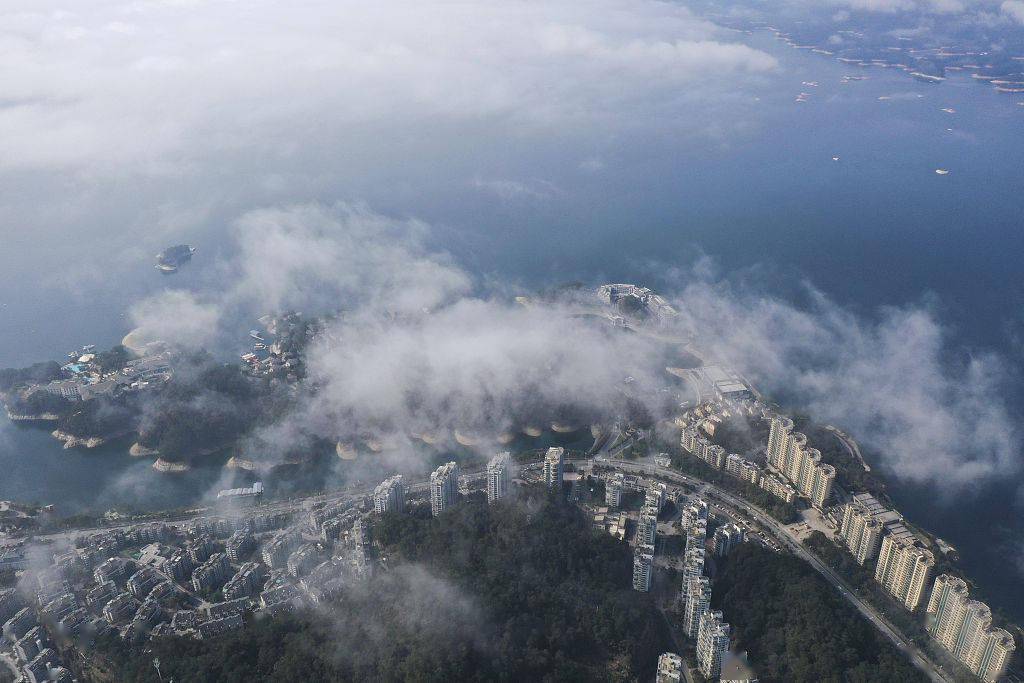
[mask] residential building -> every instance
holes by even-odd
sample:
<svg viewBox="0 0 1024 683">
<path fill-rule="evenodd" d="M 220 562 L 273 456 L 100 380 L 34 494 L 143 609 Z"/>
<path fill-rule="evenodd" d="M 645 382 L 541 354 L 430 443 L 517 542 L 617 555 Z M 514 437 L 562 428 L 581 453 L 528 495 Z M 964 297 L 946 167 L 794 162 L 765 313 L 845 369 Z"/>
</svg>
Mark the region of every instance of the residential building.
<svg viewBox="0 0 1024 683">
<path fill-rule="evenodd" d="M 936 578 L 927 607 L 928 618 L 927 625 L 928 631 L 938 643 L 984 681 L 997 681 L 1004 671 L 1015 649 L 1015 640 L 1006 630 L 991 627 L 991 613 L 988 607 L 983 603 L 969 599 L 968 588 L 963 580 L 944 573 Z"/>
<path fill-rule="evenodd" d="M 771 494 L 787 503 L 791 503 L 796 499 L 797 493 L 795 489 L 790 485 L 780 480 L 772 474 L 764 473 L 758 486 Z"/>
<path fill-rule="evenodd" d="M 844 506 L 843 516 L 840 526 L 839 537 L 843 540 L 858 563 L 863 565 L 876 556 L 880 548 L 883 531 L 886 525 L 900 521 L 900 515 L 883 507 L 871 494 L 863 493 L 854 495 L 851 501 Z"/>
<path fill-rule="evenodd" d="M 226 553 L 229 559 L 233 563 L 238 564 L 252 552 L 255 548 L 255 539 L 252 533 L 247 529 L 243 529 L 234 532 L 226 543 Z"/>
<path fill-rule="evenodd" d="M 935 565 L 934 556 L 916 536 L 898 522 L 887 527 L 883 537 L 875 572 L 875 579 L 909 610 L 914 611 L 919 605 Z"/>
<path fill-rule="evenodd" d="M 713 550 L 716 557 L 725 557 L 731 550 L 744 541 L 745 536 L 742 528 L 735 524 L 726 524 L 716 529 L 713 539 Z"/>
<path fill-rule="evenodd" d="M 117 624 L 130 620 L 134 615 L 140 604 L 130 593 L 122 592 L 104 606 L 102 613 L 105 620 L 111 624 Z"/>
<path fill-rule="evenodd" d="M 772 419 L 766 453 L 769 466 L 794 485 L 802 495 L 806 496 L 816 508 L 822 508 L 830 497 L 836 474 L 834 467 L 821 462 L 821 453 L 816 449 L 807 447 L 807 438 L 804 434 L 793 431 L 793 420 L 783 416 L 777 416 Z M 762 486 L 780 498 L 784 497 L 766 487 Z"/>
<path fill-rule="evenodd" d="M 379 515 L 390 512 L 401 513 L 405 511 L 405 495 L 402 475 L 394 475 L 381 482 L 375 489 L 373 495 L 374 512 Z"/>
<path fill-rule="evenodd" d="M 684 555 L 684 563 L 681 592 L 684 602 L 688 597 L 689 586 L 691 580 L 703 576 L 705 567 L 706 555 L 704 550 L 699 548 L 688 548 Z"/>
<path fill-rule="evenodd" d="M 683 663 L 682 659 L 678 654 L 672 653 L 664 653 L 659 656 L 657 668 L 656 683 L 680 683 L 683 679 Z"/>
<path fill-rule="evenodd" d="M 642 552 L 638 552 L 634 555 L 633 578 L 633 587 L 635 591 L 646 592 L 650 591 L 653 567 L 653 556 Z"/>
<path fill-rule="evenodd" d="M 192 576 L 192 585 L 194 590 L 199 593 L 216 590 L 222 586 L 229 577 L 231 569 L 226 554 L 222 553 L 215 553 L 204 563 L 195 570 Z"/>
<path fill-rule="evenodd" d="M 543 468 L 544 481 L 547 488 L 552 490 L 561 491 L 564 473 L 564 448 L 560 447 L 550 447 L 547 452 L 544 459 Z"/>
<path fill-rule="evenodd" d="M 432 513 L 435 517 L 456 503 L 458 494 L 458 483 L 460 472 L 458 464 L 452 461 L 437 468 L 430 476 L 430 496 Z"/>
<path fill-rule="evenodd" d="M 711 593 L 710 580 L 703 576 L 696 576 L 688 579 L 684 608 L 683 621 L 683 630 L 689 638 L 697 640 L 701 618 L 710 608 Z"/>
<path fill-rule="evenodd" d="M 249 561 L 242 565 L 234 576 L 223 586 L 223 594 L 225 601 L 251 596 L 257 593 L 262 586 L 262 568 L 258 563 Z"/>
<path fill-rule="evenodd" d="M 641 513 L 638 520 L 636 539 L 636 546 L 655 546 L 657 527 L 657 518 L 650 514 Z"/>
<path fill-rule="evenodd" d="M 705 612 L 700 621 L 697 642 L 697 658 L 700 671 L 708 679 L 713 680 L 719 677 L 723 660 L 729 650 L 730 632 L 730 625 L 724 622 L 722 612 L 715 611 L 713 612 Z"/>
<path fill-rule="evenodd" d="M 487 493 L 488 503 L 492 504 L 496 501 L 508 495 L 511 485 L 511 474 L 512 464 L 510 452 L 502 452 L 491 458 L 487 466 Z"/>
<path fill-rule="evenodd" d="M 605 480 L 605 504 L 611 508 L 621 508 L 624 485 L 624 475 L 621 473 L 616 473 Z"/>
</svg>

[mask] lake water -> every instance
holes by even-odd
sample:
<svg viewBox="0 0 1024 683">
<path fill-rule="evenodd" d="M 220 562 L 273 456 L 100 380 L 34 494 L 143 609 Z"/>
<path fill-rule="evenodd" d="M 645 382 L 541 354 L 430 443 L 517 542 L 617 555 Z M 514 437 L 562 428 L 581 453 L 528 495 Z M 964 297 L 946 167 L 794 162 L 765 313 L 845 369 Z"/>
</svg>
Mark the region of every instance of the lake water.
<svg viewBox="0 0 1024 683">
<path fill-rule="evenodd" d="M 804 276 L 842 304 L 867 312 L 881 305 L 920 301 L 927 291 L 940 296 L 942 317 L 966 347 L 995 348 L 1020 365 L 1020 347 L 1015 343 L 1024 303 L 1024 106 L 965 77 L 930 86 L 893 71 L 848 67 L 820 56 L 792 50 L 760 34 L 749 39 L 778 56 L 783 68 L 760 86 L 736 94 L 736 110 L 750 121 L 745 133 L 724 139 L 711 133 L 666 145 L 664 135 L 638 135 L 611 146 L 606 171 L 585 176 L 559 168 L 556 150 L 528 154 L 509 149 L 507 162 L 551 180 L 562 192 L 548 201 L 524 205 L 490 200 L 454 184 L 432 187 L 429 197 L 367 192 L 368 203 L 381 212 L 416 215 L 458 237 L 443 245 L 476 271 L 528 283 L 568 281 L 641 281 L 665 287 L 667 268 L 692 262 L 696 249 L 716 258 L 725 270 L 770 263 L 783 296 Z M 66 451 L 43 430 L 0 422 L 0 497 L 56 503 L 63 511 L 102 510 L 119 501 L 160 508 L 208 496 L 220 469 L 174 478 L 153 473 L 147 460 L 130 459 L 123 444 L 89 451 Z M 109 347 L 129 329 L 124 314 L 131 302 L 170 284 L 188 286 L 203 282 L 203 267 L 227 249 L 224 243 L 201 244 L 196 260 L 172 278 L 161 278 L 147 261 L 116 287 L 86 284 L 74 297 L 27 282 L 0 281 L 0 367 L 57 357 L 88 342 Z M 1020 507 L 1013 506 L 1020 480 L 977 491 L 951 506 L 925 489 L 896 481 L 891 488 L 901 512 L 959 547 L 968 570 L 994 602 L 1024 622 L 1024 587 L 1015 556 L 1008 562 L 1004 543 L 1024 538 Z M 841 83 L 844 74 L 868 76 L 869 80 Z M 793 102 L 802 90 L 812 93 L 807 103 Z M 950 168 L 949 176 L 935 175 L 935 168 Z"/>
</svg>

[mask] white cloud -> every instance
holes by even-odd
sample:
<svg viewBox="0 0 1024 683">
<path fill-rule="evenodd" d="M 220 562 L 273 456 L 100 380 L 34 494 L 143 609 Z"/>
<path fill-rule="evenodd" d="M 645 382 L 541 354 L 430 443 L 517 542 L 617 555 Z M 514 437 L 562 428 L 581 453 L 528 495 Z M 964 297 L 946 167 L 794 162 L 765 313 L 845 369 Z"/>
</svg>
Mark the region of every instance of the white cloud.
<svg viewBox="0 0 1024 683">
<path fill-rule="evenodd" d="M 932 484 L 941 490 L 963 492 L 972 484 L 1013 474 L 1020 470 L 1020 434 L 1003 398 L 1006 384 L 1013 380 L 1013 369 L 999 356 L 982 352 L 962 358 L 953 353 L 948 334 L 928 307 L 887 308 L 869 320 L 844 309 L 811 288 L 809 306 L 799 308 L 759 292 L 738 290 L 722 283 L 703 282 L 689 285 L 682 293 L 683 313 L 707 345 L 748 371 L 768 393 L 806 407 L 816 419 L 831 421 L 846 429 L 877 452 L 885 468 L 906 479 Z"/>
<path fill-rule="evenodd" d="M 1017 22 L 1024 25 L 1024 0 L 1006 0 L 1000 6 L 1001 12 Z"/>
<path fill-rule="evenodd" d="M 669 97 L 683 83 L 706 80 L 706 74 L 772 70 L 776 62 L 769 55 L 740 44 L 719 42 L 717 29 L 678 6 L 656 2 L 536 3 L 416 2 L 401 0 L 379 3 L 316 1 L 296 8 L 275 2 L 145 3 L 105 0 L 76 4 L 71 12 L 46 11 L 56 4 L 42 0 L 32 12 L 0 12 L 0 81 L 6 98 L 25 104 L 0 109 L 0 168 L 131 168 L 156 173 L 187 173 L 190 166 L 249 148 L 280 156 L 295 153 L 294 145 L 346 134 L 346 127 L 389 122 L 408 125 L 446 119 L 463 122 L 486 117 L 528 127 L 621 118 L 638 98 Z"/>
</svg>

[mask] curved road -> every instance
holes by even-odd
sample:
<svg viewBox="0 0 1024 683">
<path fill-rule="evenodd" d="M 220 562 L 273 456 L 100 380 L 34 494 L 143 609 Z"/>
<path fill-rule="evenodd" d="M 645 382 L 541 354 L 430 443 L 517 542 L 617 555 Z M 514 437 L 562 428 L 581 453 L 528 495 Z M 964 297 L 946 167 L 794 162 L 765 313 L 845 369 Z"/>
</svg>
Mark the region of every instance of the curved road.
<svg viewBox="0 0 1024 683">
<path fill-rule="evenodd" d="M 700 484 L 717 497 L 735 507 L 746 510 L 765 528 L 770 530 L 780 542 L 798 557 L 808 563 L 822 575 L 834 586 L 838 588 L 843 596 L 902 652 L 906 655 L 915 666 L 937 683 L 953 683 L 953 679 L 947 677 L 917 646 L 903 638 L 881 613 L 854 593 L 842 578 L 801 545 L 796 536 L 769 515 L 752 504 L 699 479 L 650 464 L 618 460 L 598 461 L 624 471 L 679 483 Z"/>
</svg>

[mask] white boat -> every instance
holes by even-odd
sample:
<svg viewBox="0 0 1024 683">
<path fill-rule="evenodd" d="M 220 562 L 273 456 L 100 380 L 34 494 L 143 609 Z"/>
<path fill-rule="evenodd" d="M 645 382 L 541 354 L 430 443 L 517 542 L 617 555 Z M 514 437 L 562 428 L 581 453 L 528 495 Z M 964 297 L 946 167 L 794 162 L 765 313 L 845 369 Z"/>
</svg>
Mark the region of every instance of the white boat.
<svg viewBox="0 0 1024 683">
<path fill-rule="evenodd" d="M 939 175 L 947 175 L 951 172 L 950 171 L 945 169 L 935 169 L 935 173 Z"/>
</svg>

